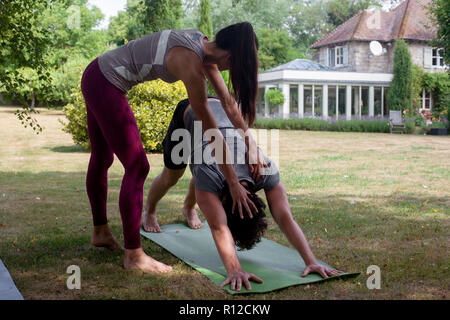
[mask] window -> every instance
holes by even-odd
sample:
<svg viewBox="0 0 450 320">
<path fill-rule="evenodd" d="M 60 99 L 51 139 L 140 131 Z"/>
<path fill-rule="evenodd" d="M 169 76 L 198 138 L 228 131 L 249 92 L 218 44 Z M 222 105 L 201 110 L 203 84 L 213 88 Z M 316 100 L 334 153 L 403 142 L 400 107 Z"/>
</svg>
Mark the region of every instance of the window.
<svg viewBox="0 0 450 320">
<path fill-rule="evenodd" d="M 327 63 L 329 64 L 327 65 L 333 67 L 338 66 L 342 66 L 349 63 L 348 62 L 346 56 L 347 52 L 346 54 L 347 47 L 345 46 L 336 46 L 338 47 L 329 48 L 327 53 L 328 59 Z"/>
<path fill-rule="evenodd" d="M 335 48 L 335 65 L 337 66 L 344 65 L 344 48 L 341 46 Z"/>
<path fill-rule="evenodd" d="M 336 86 L 334 86 L 330 85 L 329 87 L 328 85 L 328 116 L 332 117 L 336 117 L 336 90 Z"/>
<path fill-rule="evenodd" d="M 382 114 L 382 88 L 380 87 L 375 87 L 374 90 L 374 115 L 377 116 L 381 116 Z"/>
<path fill-rule="evenodd" d="M 431 91 L 427 91 L 424 89 L 423 88 L 422 95 L 422 109 L 431 110 L 432 104 L 432 102 Z"/>
<path fill-rule="evenodd" d="M 443 49 L 439 48 L 433 48 L 432 53 L 432 66 L 435 67 L 444 67 L 443 53 Z"/>
<path fill-rule="evenodd" d="M 305 85 L 304 88 L 304 114 L 307 118 L 308 117 L 312 116 L 312 85 Z"/>
<path fill-rule="evenodd" d="M 297 115 L 298 113 L 298 85 L 291 85 L 290 88 L 290 113 L 293 114 Z"/>
<path fill-rule="evenodd" d="M 321 85 L 314 85 L 314 115 L 312 116 L 322 116 L 322 94 L 323 86 Z"/>
<path fill-rule="evenodd" d="M 329 48 L 329 58 L 328 65 L 334 67 L 335 65 L 335 48 Z"/>
</svg>

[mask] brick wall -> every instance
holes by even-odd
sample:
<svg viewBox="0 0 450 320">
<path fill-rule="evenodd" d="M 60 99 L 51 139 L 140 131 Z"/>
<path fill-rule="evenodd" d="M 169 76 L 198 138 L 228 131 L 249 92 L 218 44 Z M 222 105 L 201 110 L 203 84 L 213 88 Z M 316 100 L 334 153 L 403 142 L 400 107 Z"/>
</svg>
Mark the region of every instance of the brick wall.
<svg viewBox="0 0 450 320">
<path fill-rule="evenodd" d="M 369 44 L 371 42 L 359 41 L 353 41 L 348 44 L 348 66 L 338 67 L 338 70 L 352 72 L 366 72 L 393 73 L 394 49 L 394 44 L 382 43 L 383 48 L 387 49 L 387 52 L 379 56 L 369 56 L 370 51 Z M 408 44 L 412 58 L 413 63 L 424 68 L 424 51 L 425 43 L 416 41 L 414 42 L 408 42 Z M 317 54 L 313 56 L 314 60 L 324 65 L 328 65 L 327 54 L 328 47 L 321 47 Z M 445 72 L 445 69 L 439 68 L 425 68 L 425 72 Z"/>
</svg>

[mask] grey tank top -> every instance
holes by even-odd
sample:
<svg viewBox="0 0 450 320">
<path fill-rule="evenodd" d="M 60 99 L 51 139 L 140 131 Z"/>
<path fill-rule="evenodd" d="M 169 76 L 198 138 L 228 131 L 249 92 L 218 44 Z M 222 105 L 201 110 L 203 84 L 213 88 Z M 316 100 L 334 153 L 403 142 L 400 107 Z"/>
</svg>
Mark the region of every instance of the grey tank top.
<svg viewBox="0 0 450 320">
<path fill-rule="evenodd" d="M 199 31 L 195 30 L 165 30 L 154 33 L 132 41 L 120 47 L 105 53 L 98 58 L 99 67 L 106 79 L 122 91 L 127 92 L 134 86 L 143 82 L 158 79 L 171 83 L 180 80 L 168 72 L 166 64 L 166 57 L 168 52 L 172 47 L 179 46 L 187 48 L 195 52 L 203 62 L 205 53 L 203 43 L 205 35 Z"/>
<path fill-rule="evenodd" d="M 208 99 L 208 103 L 212 113 L 216 121 L 218 129 L 221 131 L 228 145 L 229 149 L 233 154 L 233 167 L 239 180 L 245 180 L 250 183 L 251 189 L 255 192 L 261 189 L 270 190 L 278 184 L 280 180 L 278 169 L 275 163 L 270 159 L 264 155 L 265 160 L 269 167 L 268 172 L 259 181 L 255 182 L 252 178 L 247 162 L 245 161 L 247 149 L 244 140 L 239 134 L 227 116 L 219 100 L 213 99 Z M 221 197 L 224 189 L 227 183 L 220 169 L 216 163 L 209 164 L 203 163 L 195 163 L 194 155 L 196 151 L 203 153 L 206 148 L 210 148 L 208 141 L 195 141 L 194 124 L 198 119 L 191 107 L 186 113 L 183 121 L 185 128 L 191 133 L 191 157 L 190 166 L 191 172 L 194 178 L 196 190 L 197 189 L 214 193 Z"/>
</svg>

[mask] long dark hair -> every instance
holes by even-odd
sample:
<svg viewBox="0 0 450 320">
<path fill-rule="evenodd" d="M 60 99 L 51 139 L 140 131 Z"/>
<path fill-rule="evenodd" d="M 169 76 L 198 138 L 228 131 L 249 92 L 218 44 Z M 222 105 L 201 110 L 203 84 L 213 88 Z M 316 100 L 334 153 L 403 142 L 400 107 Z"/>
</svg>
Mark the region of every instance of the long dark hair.
<svg viewBox="0 0 450 320">
<path fill-rule="evenodd" d="M 215 37 L 215 41 L 218 47 L 231 52 L 230 77 L 236 100 L 241 107 L 241 111 L 243 118 L 247 120 L 250 127 L 252 126 L 255 119 L 256 109 L 256 102 L 258 87 L 258 81 L 257 77 L 258 73 L 258 40 L 252 26 L 249 22 L 242 22 L 225 27 L 218 32 Z"/>
</svg>

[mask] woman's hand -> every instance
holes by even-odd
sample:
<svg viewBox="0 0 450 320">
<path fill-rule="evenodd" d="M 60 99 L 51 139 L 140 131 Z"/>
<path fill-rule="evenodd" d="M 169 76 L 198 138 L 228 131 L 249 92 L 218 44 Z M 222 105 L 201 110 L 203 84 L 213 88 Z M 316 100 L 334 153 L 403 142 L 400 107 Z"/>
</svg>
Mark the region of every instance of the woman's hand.
<svg viewBox="0 0 450 320">
<path fill-rule="evenodd" d="M 264 158 L 264 156 L 262 152 L 259 148 L 255 146 L 250 148 L 248 153 L 247 154 L 247 159 L 252 177 L 256 183 L 259 179 L 261 175 L 268 166 Z"/>
<path fill-rule="evenodd" d="M 336 276 L 343 273 L 343 271 L 338 271 L 340 270 L 333 269 L 327 266 L 321 265 L 317 263 L 315 263 L 307 265 L 302 275 L 302 277 L 304 277 L 309 274 L 312 273 L 317 273 L 321 275 L 322 277 L 326 279 L 330 276 Z"/>
<path fill-rule="evenodd" d="M 232 212 L 234 214 L 236 205 L 238 206 L 238 211 L 241 219 L 243 219 L 244 218 L 242 210 L 242 204 L 243 204 L 250 218 L 253 218 L 252 212 L 253 212 L 257 213 L 258 211 L 254 203 L 249 199 L 248 194 L 250 194 L 250 192 L 246 190 L 244 186 L 242 186 L 239 182 L 237 183 L 231 184 L 229 187 L 230 193 L 232 197 L 233 201 Z M 251 206 L 252 210 L 249 210 Z"/>
<path fill-rule="evenodd" d="M 242 286 L 243 282 L 247 290 L 251 290 L 250 280 L 252 280 L 258 283 L 263 283 L 263 280 L 256 276 L 256 275 L 246 272 L 242 269 L 234 272 L 229 272 L 227 278 L 220 286 L 221 289 L 224 285 L 231 284 L 231 290 L 236 291 L 240 291 Z"/>
</svg>

